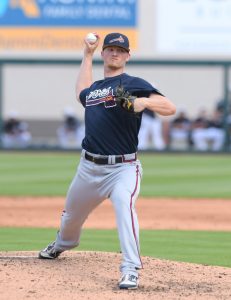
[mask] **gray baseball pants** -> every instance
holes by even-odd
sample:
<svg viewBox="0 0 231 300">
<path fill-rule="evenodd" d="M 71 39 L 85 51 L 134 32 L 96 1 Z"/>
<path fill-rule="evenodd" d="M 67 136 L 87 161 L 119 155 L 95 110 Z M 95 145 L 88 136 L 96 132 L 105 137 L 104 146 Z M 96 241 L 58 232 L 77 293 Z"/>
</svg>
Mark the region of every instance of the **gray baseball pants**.
<svg viewBox="0 0 231 300">
<path fill-rule="evenodd" d="M 106 165 L 99 165 L 89 161 L 84 158 L 84 150 L 75 176 L 69 188 L 64 211 L 62 215 L 60 230 L 57 235 L 55 246 L 57 250 L 66 250 L 71 249 L 79 245 L 82 225 L 90 213 L 94 209 L 103 201 L 108 198 L 112 201 L 116 216 L 117 226 L 122 254 L 122 263 L 120 268 L 121 274 L 131 274 L 138 276 L 137 270 L 142 268 L 142 263 L 140 257 L 139 234 L 139 226 L 137 216 L 135 209 L 135 203 L 139 193 L 142 174 L 142 167 L 139 160 L 122 163 Z"/>
</svg>

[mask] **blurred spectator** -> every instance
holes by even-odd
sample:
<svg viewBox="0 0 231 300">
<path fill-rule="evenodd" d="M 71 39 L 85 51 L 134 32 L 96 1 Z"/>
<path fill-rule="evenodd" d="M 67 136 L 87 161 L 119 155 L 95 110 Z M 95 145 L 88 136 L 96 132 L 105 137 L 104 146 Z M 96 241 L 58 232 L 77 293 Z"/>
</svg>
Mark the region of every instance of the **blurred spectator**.
<svg viewBox="0 0 231 300">
<path fill-rule="evenodd" d="M 66 107 L 64 111 L 64 119 L 63 123 L 57 130 L 57 134 L 59 145 L 63 148 L 78 148 L 81 146 L 82 140 L 84 136 L 85 131 L 84 126 L 77 118 L 74 111 L 71 107 Z"/>
<path fill-rule="evenodd" d="M 227 124 L 227 130 L 228 138 L 227 136 L 228 147 L 231 151 L 231 98 L 228 103 L 228 105 L 226 105 L 225 100 L 220 100 L 217 104 L 216 108 L 223 114 L 223 121 L 226 118 Z M 225 111 L 226 109 L 228 110 L 227 112 Z M 225 114 L 227 114 L 227 115 L 225 118 Z M 230 90 L 230 94 L 231 96 L 231 92 Z"/>
<path fill-rule="evenodd" d="M 3 148 L 24 148 L 28 147 L 31 141 L 31 135 L 28 129 L 28 125 L 27 123 L 20 120 L 17 112 L 14 111 L 10 113 L 8 117 L 3 124 L 2 144 Z"/>
<path fill-rule="evenodd" d="M 191 122 L 187 115 L 185 110 L 184 109 L 180 109 L 176 118 L 172 120 L 170 124 L 169 133 L 169 143 L 170 149 L 175 150 L 187 150 L 189 149 L 190 141 L 190 134 Z"/>
<path fill-rule="evenodd" d="M 210 118 L 208 122 L 207 135 L 207 141 L 209 149 L 210 150 L 215 151 L 219 151 L 223 149 L 225 140 L 225 132 L 223 124 L 223 114 L 221 111 L 217 110 L 215 110 L 213 115 L 212 118 Z"/>
<path fill-rule="evenodd" d="M 152 148 L 158 150 L 162 150 L 165 148 L 165 144 L 163 139 L 162 124 L 161 119 L 155 115 L 152 111 L 145 109 L 143 113 L 141 127 L 139 133 L 139 143 L 138 148 L 141 150 L 149 149 Z"/>
<path fill-rule="evenodd" d="M 205 151 L 219 151 L 223 148 L 225 140 L 225 134 L 223 126 L 223 115 L 220 110 L 216 108 L 212 117 L 208 118 L 205 110 L 200 111 L 198 117 L 193 121 L 192 128 L 191 138 L 192 140 L 194 150 Z"/>
<path fill-rule="evenodd" d="M 201 109 L 196 119 L 192 121 L 191 135 L 191 139 L 194 151 L 195 150 L 204 151 L 208 150 L 207 139 L 207 133 L 208 119 L 207 114 L 205 109 Z"/>
</svg>

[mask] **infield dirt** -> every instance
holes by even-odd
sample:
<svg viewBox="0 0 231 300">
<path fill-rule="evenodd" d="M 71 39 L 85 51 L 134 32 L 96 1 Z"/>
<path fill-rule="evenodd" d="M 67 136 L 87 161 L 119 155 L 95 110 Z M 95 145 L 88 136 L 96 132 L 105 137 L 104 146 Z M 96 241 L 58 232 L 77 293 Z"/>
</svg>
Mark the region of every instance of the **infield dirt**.
<svg viewBox="0 0 231 300">
<path fill-rule="evenodd" d="M 129 300 L 136 299 L 140 300 L 163 299 L 191 299 L 196 300 L 231 299 L 231 269 L 227 268 L 174 262 L 146 257 L 141 257 L 145 268 L 141 271 L 140 280 L 140 288 L 136 291 L 120 291 L 117 286 L 119 275 L 118 267 L 121 259 L 121 254 L 117 253 L 87 252 L 76 252 L 70 251 L 62 254 L 59 259 L 52 261 L 38 260 L 36 252 L 0 252 L 0 283 L 2 300 L 40 299 L 45 300 L 55 299 L 62 300 L 87 299 L 108 300 L 112 299 Z M 231 201 L 215 199 L 152 199 L 146 200 L 138 199 L 137 206 L 141 229 L 167 229 L 222 230 L 231 231 L 231 220 L 230 216 L 231 206 Z M 64 203 L 64 198 L 0 198 L 0 226 L 51 227 L 58 227 Z M 85 224 L 86 228 L 115 228 L 114 214 L 110 202 L 106 201 L 93 212 Z"/>
</svg>

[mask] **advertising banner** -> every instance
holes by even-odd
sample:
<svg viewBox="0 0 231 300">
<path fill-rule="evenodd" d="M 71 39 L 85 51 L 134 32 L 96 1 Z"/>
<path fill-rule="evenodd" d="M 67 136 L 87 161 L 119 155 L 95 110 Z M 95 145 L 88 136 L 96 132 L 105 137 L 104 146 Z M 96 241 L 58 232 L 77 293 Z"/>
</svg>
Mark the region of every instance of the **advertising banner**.
<svg viewBox="0 0 231 300">
<path fill-rule="evenodd" d="M 21 51 L 74 51 L 81 48 L 83 38 L 88 32 L 95 31 L 102 35 L 106 34 L 113 31 L 121 31 L 129 36 L 132 48 L 136 47 L 137 6 L 137 0 L 0 0 L 0 51 L 20 52 Z"/>
<path fill-rule="evenodd" d="M 230 55 L 231 51 L 231 0 L 221 0 L 217 1 L 213 0 L 157 0 L 156 21 L 157 19 L 156 30 L 156 45 L 158 54 L 173 55 L 180 55 L 184 54 L 197 55 L 209 55 L 213 56 L 222 55 Z"/>
</svg>

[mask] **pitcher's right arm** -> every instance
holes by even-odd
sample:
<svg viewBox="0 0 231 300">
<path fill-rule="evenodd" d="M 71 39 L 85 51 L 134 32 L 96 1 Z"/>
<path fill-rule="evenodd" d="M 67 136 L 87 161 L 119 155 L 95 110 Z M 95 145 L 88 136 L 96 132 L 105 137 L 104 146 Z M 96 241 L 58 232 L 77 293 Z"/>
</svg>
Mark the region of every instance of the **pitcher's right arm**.
<svg viewBox="0 0 231 300">
<path fill-rule="evenodd" d="M 90 44 L 86 39 L 84 41 L 85 45 L 83 58 L 82 61 L 77 78 L 75 90 L 76 92 L 76 98 L 79 102 L 79 96 L 82 90 L 89 87 L 93 82 L 92 65 L 94 51 L 95 51 L 99 44 L 99 37 L 97 34 L 98 39 L 97 40 L 94 44 Z"/>
</svg>

